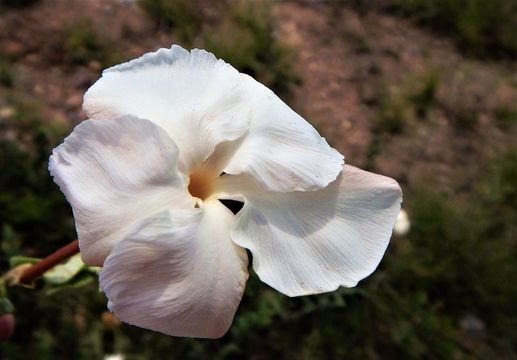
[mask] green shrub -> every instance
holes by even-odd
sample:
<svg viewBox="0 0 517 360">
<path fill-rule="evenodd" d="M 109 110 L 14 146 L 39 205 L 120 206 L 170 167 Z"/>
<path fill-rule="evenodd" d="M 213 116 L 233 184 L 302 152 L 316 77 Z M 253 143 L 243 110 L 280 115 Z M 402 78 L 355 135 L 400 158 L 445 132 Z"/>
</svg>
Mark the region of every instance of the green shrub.
<svg viewBox="0 0 517 360">
<path fill-rule="evenodd" d="M 514 35 L 517 31 L 517 0 L 493 0 L 489 1 L 481 0 L 393 0 L 397 7 L 407 14 L 414 16 L 423 23 L 431 26 L 442 33 L 449 34 L 456 38 L 458 45 L 467 52 L 472 54 L 491 57 L 498 56 L 517 56 L 517 39 Z"/>
<path fill-rule="evenodd" d="M 372 52 L 372 45 L 366 36 L 360 36 L 357 38 L 357 42 L 355 50 L 358 54 L 371 54 Z"/>
<path fill-rule="evenodd" d="M 431 71 L 421 80 L 421 84 L 416 93 L 409 96 L 409 98 L 415 108 L 415 112 L 418 117 L 423 119 L 427 117 L 430 110 L 436 103 L 436 94 L 439 84 L 439 73 L 436 71 Z"/>
<path fill-rule="evenodd" d="M 120 62 L 121 56 L 115 44 L 110 40 L 99 35 L 95 30 L 92 24 L 88 20 L 83 20 L 65 29 L 63 36 L 62 49 L 64 53 L 65 59 L 79 65 L 86 65 L 93 61 L 97 62 L 103 67 L 107 67 Z"/>
<path fill-rule="evenodd" d="M 55 186 L 48 172 L 48 158 L 52 149 L 62 138 L 64 131 L 58 127 L 44 124 L 40 118 L 38 106 L 25 101 L 15 100 L 9 103 L 15 110 L 14 114 L 0 129 L 0 228 L 9 229 L 7 238 L 18 238 L 24 247 L 35 242 L 41 242 L 40 248 L 47 251 L 55 249 L 56 244 L 68 241 L 74 236 L 70 219 L 70 212 L 63 196 Z M 8 259 L 2 258 L 0 262 L 5 264 Z"/>
<path fill-rule="evenodd" d="M 405 98 L 397 95 L 387 89 L 381 92 L 380 103 L 380 107 L 377 118 L 375 131 L 380 132 L 386 132 L 394 134 L 403 132 L 406 125 L 408 113 L 408 104 Z"/>
<path fill-rule="evenodd" d="M 177 32 L 181 40 L 187 45 L 191 44 L 194 39 L 201 29 L 201 16 L 200 14 L 201 8 L 195 0 L 139 0 L 139 3 L 146 12 L 160 25 L 167 28 L 172 29 Z"/>
<path fill-rule="evenodd" d="M 373 171 L 375 168 L 375 164 L 377 156 L 382 152 L 383 146 L 383 142 L 380 137 L 379 134 L 374 134 L 369 144 L 368 145 L 366 157 L 366 161 L 364 166 L 365 170 Z"/>
<path fill-rule="evenodd" d="M 230 8 L 231 15 L 213 28 L 206 28 L 204 34 L 204 44 L 207 49 L 234 66 L 240 71 L 251 75 L 277 92 L 286 94 L 291 84 L 299 82 L 299 78 L 293 70 L 294 55 L 293 50 L 278 40 L 274 35 L 274 26 L 271 11 L 271 3 L 267 1 L 251 1 L 237 4 Z"/>
<path fill-rule="evenodd" d="M 12 87 L 14 84 L 14 71 L 10 63 L 0 54 L 0 86 L 8 87 Z"/>
<path fill-rule="evenodd" d="M 425 292 L 431 304 L 457 322 L 466 314 L 473 314 L 485 323 L 487 332 L 500 337 L 495 342 L 496 346 L 517 348 L 516 316 L 509 316 L 517 290 L 508 284 L 517 276 L 517 253 L 514 236 L 517 220 L 517 151 L 513 150 L 503 155 L 491 165 L 486 167 L 468 195 L 446 194 L 430 190 L 434 187 L 430 183 L 405 191 L 412 227 L 407 241 L 397 247 L 392 257 L 388 257 L 387 273 L 394 277 L 397 292 L 406 293 L 417 287 Z"/>
<path fill-rule="evenodd" d="M 501 106 L 496 109 L 494 113 L 497 126 L 504 130 L 507 130 L 517 125 L 517 111 L 509 106 Z"/>
</svg>

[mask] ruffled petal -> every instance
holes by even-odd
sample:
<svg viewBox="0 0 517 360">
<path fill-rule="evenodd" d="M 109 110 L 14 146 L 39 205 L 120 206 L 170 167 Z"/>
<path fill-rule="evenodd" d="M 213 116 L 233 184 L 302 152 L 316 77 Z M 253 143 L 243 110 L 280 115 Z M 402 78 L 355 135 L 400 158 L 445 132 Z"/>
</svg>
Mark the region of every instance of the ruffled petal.
<svg viewBox="0 0 517 360">
<path fill-rule="evenodd" d="M 228 174 L 241 174 L 251 176 L 258 185 L 267 190 L 282 192 L 316 190 L 324 187 L 336 179 L 342 169 L 343 161 L 343 156 L 332 148 L 328 144 L 311 125 L 288 106 L 270 90 L 247 75 L 241 74 L 242 81 L 246 88 L 251 105 L 251 116 L 250 129 L 228 165 L 223 171 Z"/>
<path fill-rule="evenodd" d="M 248 260 L 245 250 L 236 246 L 230 239 L 230 232 L 234 222 L 234 215 L 216 200 L 204 202 L 202 208 L 173 214 L 166 211 L 152 216 L 138 224 L 125 240 L 119 243 L 108 257 L 100 275 L 100 283 L 109 300 L 108 306 L 118 318 L 128 323 L 174 336 L 182 336 L 212 338 L 221 337 L 229 328 L 243 293 L 248 274 L 247 269 Z"/>
<path fill-rule="evenodd" d="M 162 49 L 126 63 L 105 70 L 102 77 L 85 94 L 83 108 L 90 117 L 98 119 L 108 119 L 125 114 L 129 114 L 152 121 L 164 128 L 180 149 L 180 162 L 186 171 L 201 165 L 213 151 L 215 146 L 220 142 L 234 140 L 241 136 L 249 128 L 249 101 L 246 100 L 238 71 L 228 64 L 203 50 L 194 49 L 190 52 L 174 44 L 171 49 Z"/>
<path fill-rule="evenodd" d="M 115 244 L 119 242 L 135 222 L 168 207 L 193 207 L 195 202 L 186 189 L 186 178 L 177 172 L 178 149 L 172 140 L 163 129 L 149 121 L 129 116 L 125 116 L 109 121 L 87 120 L 78 125 L 62 144 L 54 150 L 49 163 L 49 169 L 55 181 L 60 187 L 73 209 L 83 262 L 93 265 L 102 265 L 104 260 Z"/>
<path fill-rule="evenodd" d="M 253 256 L 253 268 L 262 280 L 279 291 L 290 296 L 305 295 L 332 291 L 340 286 L 353 287 L 360 280 L 372 273 L 378 265 L 387 247 L 395 220 L 400 209 L 402 191 L 395 180 L 361 170 L 346 164 L 337 180 L 324 189 L 312 192 L 271 193 L 250 191 L 251 187 L 247 187 L 245 206 L 238 215 L 238 223 L 231 236 L 235 243 L 250 250 Z"/>
</svg>

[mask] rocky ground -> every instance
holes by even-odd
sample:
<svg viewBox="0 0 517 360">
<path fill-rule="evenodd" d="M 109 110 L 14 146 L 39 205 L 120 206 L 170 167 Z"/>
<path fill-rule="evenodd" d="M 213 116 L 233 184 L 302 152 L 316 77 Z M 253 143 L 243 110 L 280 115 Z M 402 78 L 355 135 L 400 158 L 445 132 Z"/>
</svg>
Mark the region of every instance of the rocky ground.
<svg viewBox="0 0 517 360">
<path fill-rule="evenodd" d="M 323 2 L 281 2 L 274 5 L 276 36 L 295 50 L 296 60 L 292 65 L 301 79 L 301 84 L 293 87 L 290 104 L 316 126 L 329 141 L 345 155 L 349 163 L 372 168 L 398 179 L 403 183 L 432 177 L 435 181 L 462 187 L 488 161 L 514 142 L 515 126 L 498 127 L 496 116 L 499 110 L 512 109 L 517 99 L 515 66 L 511 63 L 479 61 L 463 57 L 451 41 L 420 28 L 407 19 L 376 11 L 360 12 L 351 7 L 329 5 Z M 62 49 L 67 30 L 83 22 L 90 24 L 108 45 L 113 43 L 113 61 L 131 58 L 178 41 L 173 32 L 160 29 L 134 1 L 82 1 L 39 1 L 22 9 L 6 9 L 0 16 L 0 49 L 4 56 L 14 60 L 17 92 L 39 103 L 45 119 L 72 126 L 85 118 L 81 110 L 82 94 L 97 79 L 104 64 L 97 61 L 87 61 L 79 65 Z M 414 115 L 418 104 L 412 100 L 429 77 L 435 77 L 433 94 L 425 118 Z M 385 131 L 383 121 L 389 122 Z M 390 119 L 397 124 L 390 126 Z"/>
<path fill-rule="evenodd" d="M 373 165 L 382 172 L 395 177 L 404 182 L 431 176 L 440 181 L 464 181 L 456 174 L 473 175 L 482 163 L 480 159 L 487 160 L 514 142 L 515 128 L 510 132 L 497 126 L 494 113 L 498 108 L 510 107 L 517 102 L 517 77 L 513 67 L 507 63 L 483 62 L 464 58 L 456 49 L 452 42 L 417 27 L 408 20 L 373 11 L 362 15 L 352 9 L 345 8 L 336 13 L 330 9 L 293 3 L 278 4 L 276 10 L 282 35 L 299 50 L 299 61 L 294 65 L 303 77 L 303 85 L 296 89 L 293 105 L 315 124 L 334 145 L 345 154 L 350 163 L 362 166 L 366 164 L 375 137 L 381 138 L 382 148 Z M 434 72 L 437 78 L 436 97 L 425 120 L 417 118 L 406 103 L 402 105 L 403 128 L 389 134 L 379 134 L 375 131 L 381 110 L 391 104 L 383 104 L 383 91 L 388 93 L 394 105 L 419 92 L 420 82 Z M 456 123 L 457 111 L 471 108 L 478 118 L 475 128 L 471 129 Z"/>
</svg>

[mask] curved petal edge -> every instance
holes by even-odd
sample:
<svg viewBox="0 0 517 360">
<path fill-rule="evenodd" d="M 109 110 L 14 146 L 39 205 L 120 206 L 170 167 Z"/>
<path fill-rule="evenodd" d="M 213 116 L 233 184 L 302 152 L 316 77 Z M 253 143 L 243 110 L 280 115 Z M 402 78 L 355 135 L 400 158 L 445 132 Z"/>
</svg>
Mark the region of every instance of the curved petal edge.
<svg viewBox="0 0 517 360">
<path fill-rule="evenodd" d="M 130 116 L 123 116 L 109 121 L 97 120 L 87 120 L 78 125 L 62 144 L 55 148 L 49 160 L 49 171 L 72 207 L 83 261 L 91 265 L 101 265 L 115 244 L 119 242 L 134 223 L 152 214 L 173 204 L 178 207 L 193 207 L 195 200 L 188 194 L 185 177 L 177 171 L 178 150 L 175 144 L 161 128 L 149 121 Z"/>
<path fill-rule="evenodd" d="M 249 192 L 245 194 L 246 203 L 239 215 L 237 227 L 232 233 L 232 238 L 235 243 L 250 250 L 253 256 L 253 268 L 262 280 L 279 291 L 289 296 L 296 296 L 314 294 L 332 291 L 340 286 L 352 287 L 373 272 L 380 262 L 388 245 L 396 217 L 399 212 L 402 199 L 401 189 L 395 180 L 358 169 L 352 166 L 345 165 L 339 177 L 326 188 L 318 191 L 282 193 Z"/>
<path fill-rule="evenodd" d="M 336 179 L 342 168 L 345 159 L 339 152 L 329 146 L 326 140 L 304 119 L 294 111 L 269 89 L 247 75 L 241 74 L 242 81 L 246 88 L 251 104 L 251 115 L 250 128 L 238 149 L 224 171 L 227 174 L 251 176 L 257 184 L 265 190 L 281 192 L 298 191 L 311 191 L 323 188 Z"/>
<path fill-rule="evenodd" d="M 180 212 L 167 211 L 154 215 L 139 223 L 125 239 L 117 245 L 107 259 L 100 275 L 100 285 L 109 300 L 108 307 L 122 321 L 169 335 L 205 338 L 218 338 L 224 335 L 231 325 L 233 318 L 241 299 L 248 276 L 247 267 L 248 260 L 245 250 L 233 244 L 230 238 L 230 231 L 234 221 L 232 214 L 217 201 L 204 202 L 203 208 Z"/>
</svg>

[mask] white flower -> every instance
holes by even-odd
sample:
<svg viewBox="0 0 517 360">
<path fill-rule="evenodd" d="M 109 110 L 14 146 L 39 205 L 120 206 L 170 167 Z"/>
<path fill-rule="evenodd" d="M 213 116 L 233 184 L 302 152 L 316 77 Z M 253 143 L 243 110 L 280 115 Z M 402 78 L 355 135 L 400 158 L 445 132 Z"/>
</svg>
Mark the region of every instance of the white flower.
<svg viewBox="0 0 517 360">
<path fill-rule="evenodd" d="M 394 227 L 394 231 L 396 235 L 402 236 L 406 235 L 409 232 L 411 225 L 408 215 L 406 211 L 402 209 L 399 213 L 396 219 Z"/>
<path fill-rule="evenodd" d="M 104 360 L 125 360 L 125 357 L 121 354 L 109 354 L 104 356 Z"/>
<path fill-rule="evenodd" d="M 243 293 L 248 274 L 247 248 L 253 254 L 253 269 L 263 281 L 289 297 L 333 291 L 340 286 L 351 287 L 374 271 L 385 252 L 401 202 L 401 190 L 394 180 L 343 164 L 343 156 L 330 147 L 315 129 L 264 86 L 203 50 L 188 52 L 177 45 L 106 70 L 85 95 L 84 110 L 91 119 L 81 123 L 52 154 L 49 169 L 73 208 L 82 256 L 86 264 L 101 265 L 100 284 L 108 299 L 108 307 L 122 321 L 171 335 L 216 338 L 228 330 Z M 218 199 L 242 200 L 245 207 L 235 216 Z"/>
</svg>

